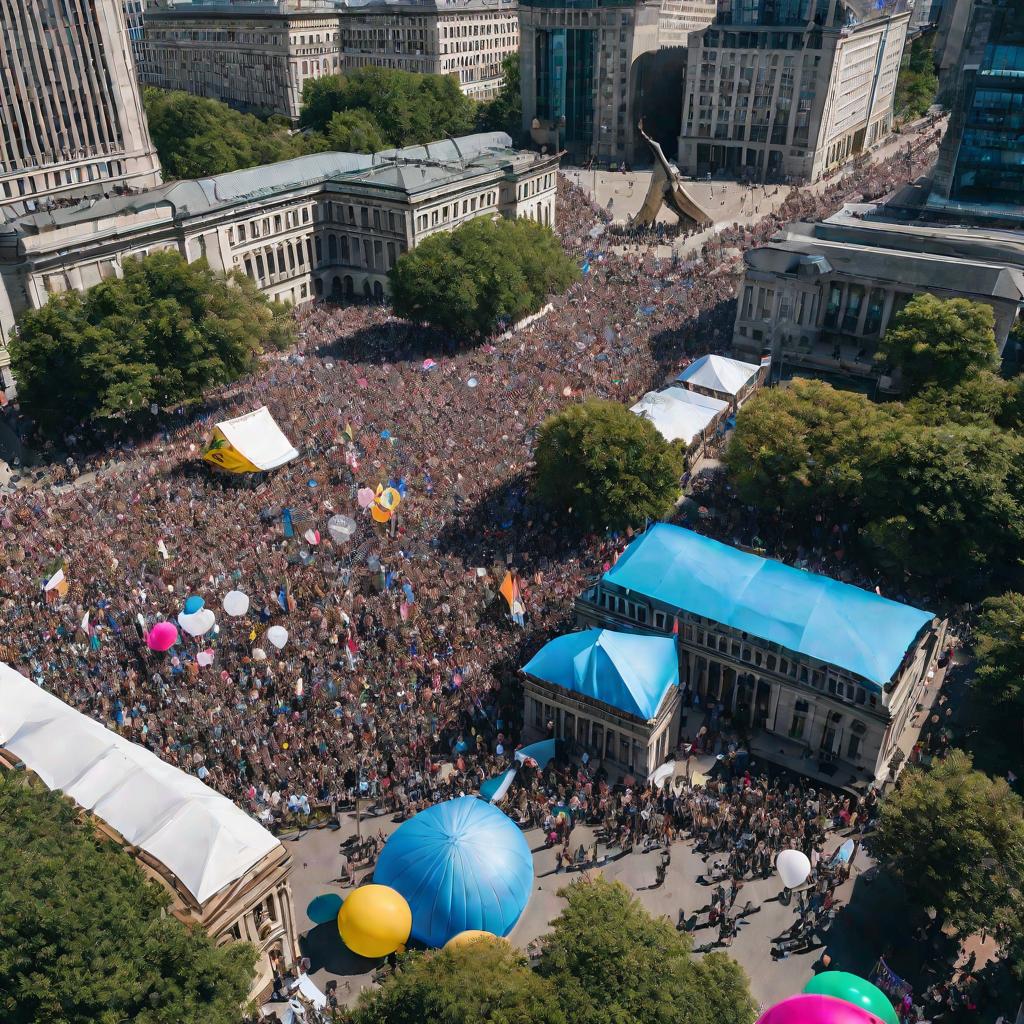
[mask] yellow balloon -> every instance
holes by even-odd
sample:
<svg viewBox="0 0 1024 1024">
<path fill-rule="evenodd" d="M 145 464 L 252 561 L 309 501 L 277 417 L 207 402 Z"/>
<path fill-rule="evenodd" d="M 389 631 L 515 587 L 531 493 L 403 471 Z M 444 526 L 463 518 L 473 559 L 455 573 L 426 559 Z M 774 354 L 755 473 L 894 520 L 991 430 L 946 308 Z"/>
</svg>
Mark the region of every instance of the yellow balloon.
<svg viewBox="0 0 1024 1024">
<path fill-rule="evenodd" d="M 354 890 L 343 902 L 337 919 L 340 936 L 348 948 L 359 955 L 369 958 L 380 958 L 402 949 L 410 935 L 412 923 L 411 909 L 402 895 L 390 887 L 371 883 Z"/>
<path fill-rule="evenodd" d="M 490 932 L 481 930 L 465 930 L 452 937 L 443 947 L 446 951 L 466 946 L 479 941 L 485 941 L 497 943 L 505 943 L 507 940 Z"/>
</svg>

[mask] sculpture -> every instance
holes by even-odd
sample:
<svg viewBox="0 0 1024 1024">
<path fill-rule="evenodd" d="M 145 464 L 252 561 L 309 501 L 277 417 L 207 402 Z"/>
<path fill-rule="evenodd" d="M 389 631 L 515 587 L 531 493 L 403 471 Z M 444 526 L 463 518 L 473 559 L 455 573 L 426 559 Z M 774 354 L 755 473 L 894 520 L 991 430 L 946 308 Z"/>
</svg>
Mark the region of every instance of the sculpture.
<svg viewBox="0 0 1024 1024">
<path fill-rule="evenodd" d="M 641 123 L 638 127 L 639 133 L 648 145 L 654 158 L 654 165 L 650 185 L 642 207 L 629 221 L 629 228 L 647 228 L 653 226 L 662 206 L 666 205 L 678 215 L 681 226 L 711 227 L 712 219 L 689 195 L 678 173 L 668 162 L 659 144 L 644 132 Z"/>
</svg>

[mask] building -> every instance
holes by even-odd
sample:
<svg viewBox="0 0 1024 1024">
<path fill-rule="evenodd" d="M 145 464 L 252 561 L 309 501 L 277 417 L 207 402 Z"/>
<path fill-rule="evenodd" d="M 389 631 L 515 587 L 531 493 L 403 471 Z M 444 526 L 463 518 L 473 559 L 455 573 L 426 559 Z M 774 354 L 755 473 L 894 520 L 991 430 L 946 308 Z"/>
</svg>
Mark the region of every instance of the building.
<svg viewBox="0 0 1024 1024">
<path fill-rule="evenodd" d="M 161 0 L 146 9 L 143 74 L 144 84 L 219 100 L 247 113 L 278 114 L 298 120 L 305 82 L 341 71 L 337 7 L 327 0 L 269 0 L 265 3 L 236 3 L 230 2 L 176 4 Z"/>
<path fill-rule="evenodd" d="M 576 601 L 577 616 L 582 625 L 671 637 L 677 622 L 681 685 L 686 699 L 696 696 L 700 706 L 752 731 L 752 753 L 799 770 L 813 765 L 841 785 L 885 779 L 896 751 L 909 754 L 917 732 L 911 719 L 945 639 L 945 622 L 936 623 L 932 614 L 837 581 L 756 556 L 673 525 L 657 524 L 632 543 L 609 571 Z"/>
<path fill-rule="evenodd" d="M 591 629 L 559 637 L 546 644 L 524 667 L 524 738 L 551 737 L 568 741 L 569 750 L 588 751 L 606 767 L 609 762 L 622 773 L 648 777 L 677 745 L 680 717 L 679 658 L 672 637 L 654 637 L 602 629 Z"/>
<path fill-rule="evenodd" d="M 529 132 L 535 144 L 557 151 L 564 149 L 576 160 L 615 163 L 647 159 L 646 146 L 634 135 L 644 88 L 657 92 L 659 81 L 642 82 L 639 59 L 663 46 L 662 37 L 677 45 L 685 29 L 709 22 L 714 12 L 713 4 L 690 0 L 574 0 L 521 0 L 519 7 L 521 43 L 521 86 L 524 132 Z"/>
<path fill-rule="evenodd" d="M 321 297 L 384 297 L 390 269 L 400 255 L 434 232 L 449 230 L 477 216 L 527 217 L 553 226 L 558 158 L 512 149 L 509 135 L 492 132 L 371 155 L 323 153 L 192 181 L 176 182 L 132 196 L 111 197 L 65 209 L 25 215 L 0 226 L 0 335 L 5 345 L 20 312 L 43 305 L 51 293 L 84 288 L 120 273 L 123 259 L 165 249 L 175 250 L 191 261 L 204 256 L 214 271 L 247 273 L 271 298 L 297 303 Z"/>
<path fill-rule="evenodd" d="M 372 0 L 368 3 L 343 7 L 339 12 L 341 60 L 343 69 L 371 66 L 456 76 L 464 94 L 478 100 L 492 99 L 503 83 L 503 59 L 519 50 L 519 22 L 515 0 L 413 0 L 394 2 Z"/>
<path fill-rule="evenodd" d="M 1019 234 L 966 227 L 949 227 L 889 220 L 872 206 L 848 208 L 821 223 L 793 223 L 778 233 L 768 244 L 744 254 L 745 274 L 739 293 L 732 349 L 739 355 L 771 354 L 773 372 L 783 376 L 787 369 L 833 373 L 872 382 L 879 378 L 879 367 L 873 358 L 879 341 L 894 317 L 916 293 L 928 292 L 942 298 L 965 298 L 990 304 L 995 314 L 996 341 L 1001 354 L 1024 298 L 1024 241 Z M 882 389 L 896 388 L 898 384 L 882 377 Z"/>
<path fill-rule="evenodd" d="M 891 131 L 896 83 L 910 14 L 843 0 L 788 0 L 781 2 L 733 0 L 721 9 L 714 24 L 690 37 L 679 142 L 679 170 L 695 176 L 722 175 L 760 181 L 814 181 L 882 143 Z"/>
<path fill-rule="evenodd" d="M 962 48 L 967 37 L 969 20 L 974 0 L 943 0 L 936 27 L 935 51 L 937 71 L 941 83 L 937 100 L 945 103 L 956 86 L 955 77 L 960 58 Z"/>
<path fill-rule="evenodd" d="M 138 77 L 142 80 L 144 62 L 144 22 L 145 0 L 122 0 L 122 6 L 125 17 L 129 41 Z"/>
<path fill-rule="evenodd" d="M 1024 6 L 1017 0 L 974 0 L 965 41 L 948 96 L 952 107 L 949 126 L 943 139 L 928 201 L 929 208 L 943 213 L 974 218 L 994 218 L 1011 223 L 1024 224 Z"/>
<path fill-rule="evenodd" d="M 289 879 L 292 858 L 281 842 L 254 819 L 203 782 L 74 709 L 6 665 L 0 663 L 0 770 L 29 770 L 51 790 L 59 790 L 89 814 L 102 834 L 129 850 L 147 876 L 162 885 L 171 895 L 170 913 L 183 922 L 200 926 L 220 945 L 242 940 L 253 943 L 259 952 L 252 998 L 267 990 L 272 980 L 270 954 L 277 953 L 287 967 L 296 963 L 298 951 L 295 915 Z"/>
</svg>

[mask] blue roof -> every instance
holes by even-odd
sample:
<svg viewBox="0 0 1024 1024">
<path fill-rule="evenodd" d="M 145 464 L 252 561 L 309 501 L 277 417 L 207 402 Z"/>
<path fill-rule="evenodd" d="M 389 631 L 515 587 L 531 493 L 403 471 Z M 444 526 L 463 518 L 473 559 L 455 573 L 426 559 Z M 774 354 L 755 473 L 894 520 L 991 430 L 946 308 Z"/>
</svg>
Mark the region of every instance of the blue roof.
<svg viewBox="0 0 1024 1024">
<path fill-rule="evenodd" d="M 394 887 L 407 900 L 412 912 L 412 937 L 428 946 L 439 947 L 464 930 L 484 930 L 503 937 L 512 929 L 526 905 L 532 889 L 534 873 L 530 849 L 520 829 L 498 809 L 474 797 L 463 797 L 429 807 L 401 825 L 387 840 L 374 869 L 373 882 Z"/>
<path fill-rule="evenodd" d="M 622 633 L 609 630 L 592 629 L 556 638 L 544 646 L 524 668 L 525 672 L 537 678 L 598 700 L 644 720 L 654 718 L 668 689 L 679 682 L 678 655 L 674 638 Z"/>
<path fill-rule="evenodd" d="M 881 686 L 889 682 L 924 625 L 934 617 L 932 613 L 881 597 L 862 589 L 750 554 L 672 524 L 657 524 L 630 545 L 602 580 L 680 609 L 726 625 L 816 659 L 843 668 Z"/>
</svg>

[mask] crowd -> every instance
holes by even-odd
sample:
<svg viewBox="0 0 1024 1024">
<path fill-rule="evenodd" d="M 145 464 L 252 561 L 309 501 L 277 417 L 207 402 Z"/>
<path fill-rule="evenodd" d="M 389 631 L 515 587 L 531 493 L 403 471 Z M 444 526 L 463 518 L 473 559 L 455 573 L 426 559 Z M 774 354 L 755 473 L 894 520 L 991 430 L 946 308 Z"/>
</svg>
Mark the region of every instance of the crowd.
<svg viewBox="0 0 1024 1024">
<path fill-rule="evenodd" d="M 548 314 L 526 328 L 473 349 L 393 318 L 387 308 L 314 305 L 297 312 L 301 342 L 294 353 L 265 362 L 258 373 L 211 397 L 204 409 L 164 415 L 148 440 L 93 426 L 68 439 L 68 482 L 0 497 L 0 595 L 7 629 L 0 656 L 73 705 L 204 780 L 274 826 L 366 794 L 404 813 L 473 788 L 506 764 L 518 734 L 517 669 L 534 649 L 569 622 L 572 599 L 630 538 L 583 537 L 530 502 L 527 488 L 535 431 L 546 416 L 583 395 L 627 400 L 662 382 L 693 356 L 725 346 L 731 327 L 737 252 L 764 241 L 786 220 L 828 214 L 843 202 L 913 177 L 925 157 L 921 149 L 858 172 L 818 192 L 792 190 L 780 210 L 750 227 L 736 225 L 716 233 L 692 262 L 616 253 L 599 227 L 608 218 L 578 189 L 560 184 L 558 214 L 563 242 L 586 271 Z M 260 480 L 223 476 L 199 460 L 214 423 L 266 404 L 302 457 Z M 157 656 L 144 645 L 144 634 L 158 619 L 174 620 L 189 595 L 199 595 L 218 616 L 216 631 Z M 395 523 L 383 528 L 359 512 L 356 491 L 392 481 L 404 496 Z M 520 570 L 529 630 L 510 625 L 497 587 L 510 566 Z M 358 533 L 342 546 L 327 538 L 326 519 L 338 511 L 358 518 Z M 251 613 L 237 620 L 221 613 L 221 599 L 232 588 L 251 596 Z M 62 564 L 71 589 L 50 601 L 41 584 Z M 616 827 L 646 832 L 621 804 L 613 805 Z M 287 628 L 288 643 L 278 652 L 264 639 L 271 624 Z M 705 812 L 700 802 L 679 810 L 685 828 Z"/>
</svg>

